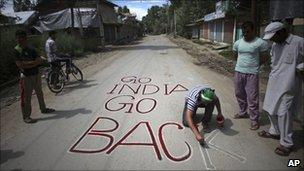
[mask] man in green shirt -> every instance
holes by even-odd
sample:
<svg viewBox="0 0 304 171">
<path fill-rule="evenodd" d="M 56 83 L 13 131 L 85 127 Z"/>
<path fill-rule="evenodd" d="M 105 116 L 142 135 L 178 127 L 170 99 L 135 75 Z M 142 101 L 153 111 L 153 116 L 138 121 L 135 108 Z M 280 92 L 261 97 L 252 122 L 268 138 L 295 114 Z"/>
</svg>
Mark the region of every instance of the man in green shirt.
<svg viewBox="0 0 304 171">
<path fill-rule="evenodd" d="M 41 84 L 41 76 L 39 73 L 39 65 L 43 62 L 42 58 L 38 56 L 37 52 L 32 48 L 29 47 L 27 43 L 27 36 L 26 32 L 22 30 L 16 31 L 16 36 L 18 43 L 14 48 L 15 52 L 15 60 L 16 64 L 20 71 L 20 82 L 19 82 L 21 94 L 21 104 L 23 119 L 25 123 L 35 123 L 37 120 L 30 118 L 31 112 L 31 101 L 32 91 L 35 90 L 38 100 L 41 112 L 44 113 L 49 113 L 55 111 L 52 109 L 46 108 L 44 100 L 43 95 Z"/>
</svg>

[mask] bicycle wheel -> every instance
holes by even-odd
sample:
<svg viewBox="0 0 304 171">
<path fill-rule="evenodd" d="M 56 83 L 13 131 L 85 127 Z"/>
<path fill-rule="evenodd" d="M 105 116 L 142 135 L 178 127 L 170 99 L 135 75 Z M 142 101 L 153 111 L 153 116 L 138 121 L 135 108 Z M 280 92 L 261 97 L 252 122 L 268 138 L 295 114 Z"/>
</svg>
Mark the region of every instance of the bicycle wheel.
<svg viewBox="0 0 304 171">
<path fill-rule="evenodd" d="M 47 80 L 47 84 L 50 90 L 54 93 L 58 93 L 62 91 L 64 87 L 65 83 L 65 77 L 63 73 L 61 72 L 55 71 L 51 71 L 48 75 Z"/>
<path fill-rule="evenodd" d="M 81 70 L 76 66 L 73 64 L 72 64 L 71 68 L 71 72 L 73 76 L 74 76 L 76 80 L 81 81 L 83 81 L 83 74 Z"/>
</svg>

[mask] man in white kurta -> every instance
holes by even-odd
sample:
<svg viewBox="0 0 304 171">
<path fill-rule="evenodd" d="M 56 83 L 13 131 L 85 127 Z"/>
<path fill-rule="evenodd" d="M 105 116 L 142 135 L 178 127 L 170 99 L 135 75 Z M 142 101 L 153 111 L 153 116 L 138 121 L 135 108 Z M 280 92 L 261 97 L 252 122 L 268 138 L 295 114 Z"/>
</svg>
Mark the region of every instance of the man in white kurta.
<svg viewBox="0 0 304 171">
<path fill-rule="evenodd" d="M 264 110 L 268 112 L 271 125 L 269 132 L 265 132 L 271 136 L 263 136 L 268 138 L 277 136 L 280 137 L 280 146 L 274 151 L 280 155 L 288 155 L 293 144 L 292 135 L 292 119 L 294 115 L 303 115 L 302 90 L 302 75 L 303 71 L 298 71 L 299 66 L 303 65 L 304 47 L 304 39 L 298 36 L 287 33 L 289 32 L 285 29 L 283 24 L 279 22 L 273 22 L 266 27 L 264 39 L 268 39 L 274 42 L 271 49 L 271 73 L 270 71 L 263 107 Z"/>
</svg>

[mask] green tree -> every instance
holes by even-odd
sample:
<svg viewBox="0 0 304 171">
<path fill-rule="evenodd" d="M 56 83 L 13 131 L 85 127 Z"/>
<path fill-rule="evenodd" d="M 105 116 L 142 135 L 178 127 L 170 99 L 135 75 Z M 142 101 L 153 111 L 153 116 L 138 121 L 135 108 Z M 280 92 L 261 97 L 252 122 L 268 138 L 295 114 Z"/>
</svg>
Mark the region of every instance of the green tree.
<svg viewBox="0 0 304 171">
<path fill-rule="evenodd" d="M 148 33 L 157 34 L 161 34 L 165 33 L 169 26 L 168 21 L 167 8 L 169 7 L 166 5 L 161 6 L 152 6 L 152 7 L 148 9 L 148 14 L 144 17 L 143 17 L 142 21 Z"/>
<path fill-rule="evenodd" d="M 128 7 L 126 6 L 122 6 L 124 7 L 118 7 L 118 12 L 119 14 L 126 13 L 130 13 L 130 11 Z"/>
<path fill-rule="evenodd" d="M 170 0 L 171 5 L 170 5 L 169 9 L 169 13 L 168 13 L 170 21 L 172 22 L 174 18 L 174 12 L 175 12 L 177 32 L 177 34 L 183 36 L 187 36 L 187 31 L 185 26 L 195 21 L 196 20 L 200 19 L 205 15 L 207 14 L 215 11 L 215 1 L 213 0 Z"/>
<path fill-rule="evenodd" d="M 127 6 L 125 6 L 122 8 L 122 12 L 125 13 L 130 13 L 130 11 Z"/>
<path fill-rule="evenodd" d="M 122 7 L 119 6 L 117 11 L 120 15 L 122 12 Z"/>
</svg>

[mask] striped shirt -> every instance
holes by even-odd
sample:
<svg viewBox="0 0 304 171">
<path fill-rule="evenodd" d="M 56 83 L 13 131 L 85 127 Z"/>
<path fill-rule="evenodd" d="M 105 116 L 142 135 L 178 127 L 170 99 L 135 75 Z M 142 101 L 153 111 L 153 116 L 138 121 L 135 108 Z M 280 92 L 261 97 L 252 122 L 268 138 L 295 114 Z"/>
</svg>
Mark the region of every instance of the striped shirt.
<svg viewBox="0 0 304 171">
<path fill-rule="evenodd" d="M 196 111 L 198 107 L 198 106 L 203 105 L 198 101 L 199 95 L 200 97 L 200 93 L 203 89 L 210 88 L 212 87 L 205 85 L 198 85 L 194 87 L 190 90 L 189 91 L 186 96 L 187 106 L 188 109 L 192 111 Z"/>
</svg>

